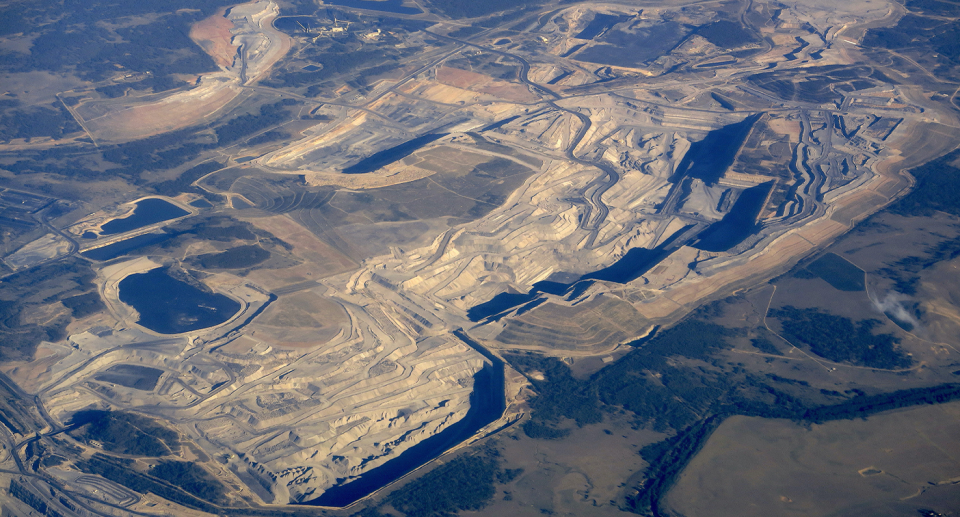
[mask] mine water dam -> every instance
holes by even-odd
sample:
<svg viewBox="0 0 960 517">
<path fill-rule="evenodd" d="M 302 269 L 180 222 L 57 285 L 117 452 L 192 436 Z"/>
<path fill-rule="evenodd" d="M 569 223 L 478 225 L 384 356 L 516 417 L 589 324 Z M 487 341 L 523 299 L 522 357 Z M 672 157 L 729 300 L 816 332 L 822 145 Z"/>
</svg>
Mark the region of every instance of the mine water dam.
<svg viewBox="0 0 960 517">
<path fill-rule="evenodd" d="M 162 243 L 180 234 L 174 233 L 149 233 L 125 239 L 108 245 L 84 251 L 81 255 L 92 260 L 105 261 L 127 254 L 147 246 Z"/>
<path fill-rule="evenodd" d="M 101 235 L 111 235 L 123 233 L 156 223 L 188 215 L 187 211 L 162 199 L 150 198 L 137 202 L 133 214 L 125 218 L 112 220 L 102 225 L 101 230 Z"/>
<path fill-rule="evenodd" d="M 630 19 L 630 16 L 606 18 L 597 25 L 595 20 L 578 37 L 584 39 L 592 39 L 596 43 L 577 54 L 577 59 L 594 63 L 621 66 L 644 66 L 645 63 L 662 55 L 678 45 L 689 32 L 683 25 L 675 22 L 661 22 L 648 27 L 634 27 L 628 31 L 615 29 L 614 25 Z"/>
<path fill-rule="evenodd" d="M 446 451 L 474 435 L 479 430 L 500 418 L 505 409 L 504 363 L 460 331 L 454 333 L 463 341 L 486 357 L 493 364 L 487 364 L 474 375 L 474 386 L 470 398 L 470 408 L 464 418 L 435 435 L 406 450 L 396 458 L 363 474 L 355 480 L 340 486 L 335 486 L 327 490 L 317 498 L 302 504 L 317 506 L 342 507 L 350 504 L 397 480 L 418 467 L 438 457 Z"/>
<path fill-rule="evenodd" d="M 112 366 L 105 371 L 97 374 L 93 379 L 103 382 L 111 383 L 143 391 L 151 391 L 155 388 L 157 383 L 164 372 L 158 369 L 139 365 L 133 365 L 122 364 Z"/>
<path fill-rule="evenodd" d="M 228 321 L 242 308 L 240 303 L 224 295 L 203 290 L 192 284 L 171 276 L 165 268 L 156 268 L 145 273 L 133 274 L 123 279 L 119 284 L 119 297 L 122 302 L 128 304 L 139 312 L 140 318 L 137 323 L 146 328 L 161 334 L 177 334 L 212 327 Z"/>
</svg>

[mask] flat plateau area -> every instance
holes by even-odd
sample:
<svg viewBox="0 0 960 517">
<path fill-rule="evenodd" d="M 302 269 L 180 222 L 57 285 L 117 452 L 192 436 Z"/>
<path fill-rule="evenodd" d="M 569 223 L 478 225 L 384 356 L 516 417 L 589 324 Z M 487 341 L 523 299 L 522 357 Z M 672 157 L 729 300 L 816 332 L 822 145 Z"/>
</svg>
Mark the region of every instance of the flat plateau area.
<svg viewBox="0 0 960 517">
<path fill-rule="evenodd" d="M 960 471 L 960 403 L 948 404 L 897 411 L 860 420 L 832 422 L 804 427 L 788 421 L 734 416 L 720 426 L 697 457 L 689 464 L 666 501 L 671 508 L 688 516 L 834 515 L 863 516 L 891 516 L 912 513 L 929 506 L 942 506 L 960 498 L 960 489 L 957 485 Z"/>
</svg>

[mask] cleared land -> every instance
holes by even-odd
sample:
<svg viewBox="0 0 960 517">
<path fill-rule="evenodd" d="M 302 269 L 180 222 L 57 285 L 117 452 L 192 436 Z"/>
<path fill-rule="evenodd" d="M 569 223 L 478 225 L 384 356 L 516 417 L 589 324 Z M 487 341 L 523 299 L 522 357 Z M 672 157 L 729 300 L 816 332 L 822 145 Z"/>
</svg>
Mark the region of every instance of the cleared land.
<svg viewBox="0 0 960 517">
<path fill-rule="evenodd" d="M 132 100 L 127 98 L 83 103 L 72 110 L 81 118 L 80 122 L 97 141 L 122 142 L 139 139 L 196 125 L 212 119 L 240 99 L 243 85 L 268 71 L 290 49 L 289 37 L 272 28 L 271 22 L 280 10 L 275 3 L 262 0 L 231 9 L 227 18 L 216 15 L 202 22 L 190 31 L 199 45 L 223 67 L 224 71 L 205 74 L 197 78 L 198 86 Z M 253 47 L 237 60 L 226 57 L 235 39 Z"/>
<path fill-rule="evenodd" d="M 952 403 L 876 415 L 863 421 L 839 421 L 805 428 L 788 421 L 733 416 L 718 428 L 702 450 L 686 469 L 666 500 L 670 507 L 688 516 L 750 516 L 795 514 L 898 515 L 928 508 L 940 512 L 951 512 L 960 493 L 956 483 L 960 470 L 960 403 Z"/>
<path fill-rule="evenodd" d="M 237 46 L 233 44 L 231 31 L 234 27 L 234 23 L 225 17 L 226 9 L 222 9 L 215 14 L 191 26 L 189 36 L 199 45 L 222 67 L 228 67 L 232 65 L 237 52 Z"/>
</svg>

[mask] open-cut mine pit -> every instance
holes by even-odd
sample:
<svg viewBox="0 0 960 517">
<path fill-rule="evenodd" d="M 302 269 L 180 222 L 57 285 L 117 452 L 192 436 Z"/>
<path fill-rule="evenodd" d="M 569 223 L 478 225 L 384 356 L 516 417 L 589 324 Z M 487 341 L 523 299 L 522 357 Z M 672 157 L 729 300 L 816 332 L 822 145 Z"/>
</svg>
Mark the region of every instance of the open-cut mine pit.
<svg viewBox="0 0 960 517">
<path fill-rule="evenodd" d="M 123 502 L 127 489 L 75 479 L 69 468 L 108 460 L 147 478 L 163 456 L 192 462 L 218 484 L 233 488 L 215 500 L 182 491 L 165 495 L 197 513 L 292 504 L 347 507 L 441 455 L 476 443 L 530 416 L 535 376 L 515 370 L 504 357 L 523 354 L 607 364 L 706 303 L 782 273 L 902 196 L 915 182 L 903 171 L 955 147 L 958 115 L 918 87 L 894 83 L 841 34 L 849 27 L 884 21 L 886 10 L 828 12 L 816 1 L 766 11 L 746 1 L 742 9 L 758 28 L 745 30 L 710 6 L 549 5 L 511 14 L 515 19 L 469 28 L 425 4 L 423 13 L 372 11 L 371 3 L 299 11 L 282 33 L 273 23 L 289 6 L 260 0 L 226 7 L 192 26 L 188 35 L 222 70 L 203 74 L 192 85 L 161 93 L 79 97 L 68 109 L 97 148 L 99 163 L 121 153 L 110 188 L 122 199 L 90 206 L 77 202 L 63 231 L 51 225 L 42 208 L 29 213 L 36 228 L 2 259 L 15 274 L 80 252 L 89 290 L 33 309 L 34 323 L 63 322 L 33 357 L 3 367 L 6 376 L 37 402 L 44 427 L 17 433 L 75 453 L 44 474 L 78 490 L 105 485 Z M 118 444 L 60 431 L 86 410 L 130 414 L 170 429 L 184 447 L 151 456 L 120 451 Z M 185 146 L 138 150 L 139 140 L 175 132 Z M 139 218 L 134 207 L 148 199 L 171 206 L 169 215 Z M 180 153 L 193 155 L 168 169 L 153 165 Z M 128 507 L 153 513 L 140 499 Z"/>
</svg>

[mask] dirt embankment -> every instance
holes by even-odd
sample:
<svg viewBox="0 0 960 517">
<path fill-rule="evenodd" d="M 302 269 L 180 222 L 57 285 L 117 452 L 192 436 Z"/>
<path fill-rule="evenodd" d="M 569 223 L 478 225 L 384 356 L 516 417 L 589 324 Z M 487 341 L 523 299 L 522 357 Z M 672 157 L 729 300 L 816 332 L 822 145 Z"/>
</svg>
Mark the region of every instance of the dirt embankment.
<svg viewBox="0 0 960 517">
<path fill-rule="evenodd" d="M 230 67 L 237 53 L 238 47 L 232 43 L 233 35 L 231 31 L 234 27 L 234 23 L 225 17 L 226 8 L 222 8 L 215 14 L 193 25 L 188 36 L 195 42 L 222 67 Z"/>
</svg>

